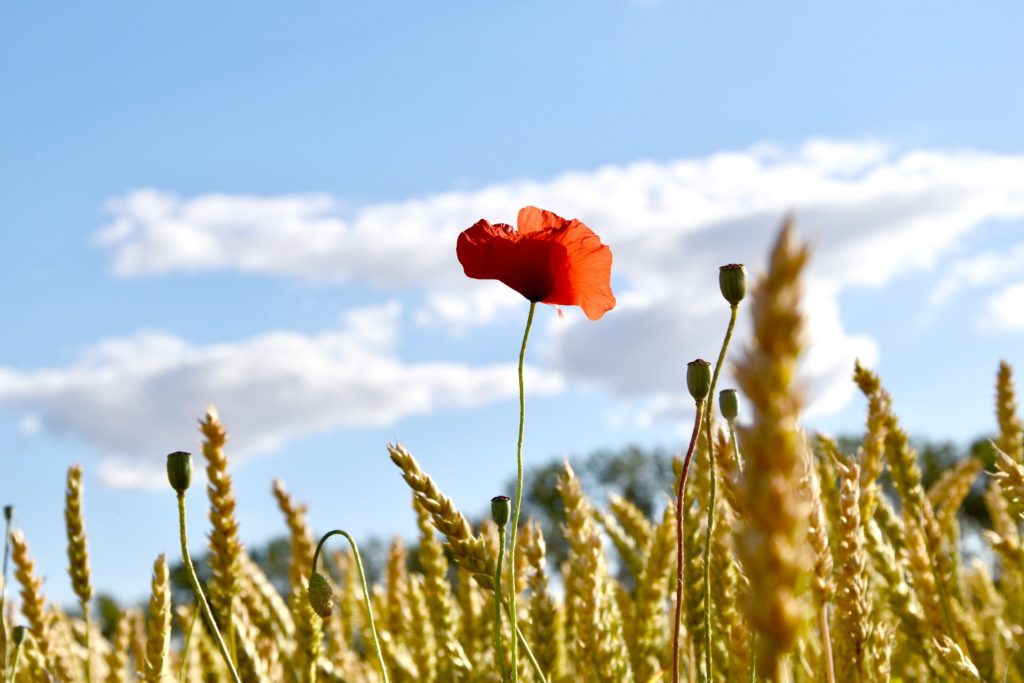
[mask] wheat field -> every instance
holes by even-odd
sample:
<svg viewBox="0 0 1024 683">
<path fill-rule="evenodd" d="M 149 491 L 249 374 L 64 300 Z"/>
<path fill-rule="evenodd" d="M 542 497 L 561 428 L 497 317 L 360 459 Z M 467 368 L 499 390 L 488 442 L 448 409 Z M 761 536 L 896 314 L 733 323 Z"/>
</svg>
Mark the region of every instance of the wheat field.
<svg viewBox="0 0 1024 683">
<path fill-rule="evenodd" d="M 108 683 L 233 680 L 296 683 L 382 681 L 381 661 L 390 680 L 404 682 L 499 682 L 506 668 L 522 681 L 671 681 L 675 595 L 680 586 L 680 680 L 821 682 L 1001 681 L 1024 683 L 1024 555 L 1021 544 L 1024 515 L 1024 434 L 1010 366 L 1002 364 L 996 373 L 994 419 L 998 458 L 993 472 L 971 457 L 957 463 L 926 489 L 918 459 L 881 378 L 860 364 L 850 372 L 867 405 L 859 449 L 846 454 L 827 436 L 800 428 L 801 393 L 796 371 L 803 349 L 802 274 L 810 254 L 788 226 L 781 233 L 744 309 L 752 321 L 753 339 L 731 359 L 742 398 L 738 422 L 716 421 L 710 440 L 698 437 L 680 511 L 672 501 L 651 518 L 624 497 L 593 501 L 568 463 L 558 481 L 569 558 L 558 567 L 549 563 L 541 525 L 528 519 L 520 530 L 513 576 L 498 574 L 499 527 L 489 520 L 474 527 L 401 444 L 388 445 L 387 453 L 408 485 L 419 535 L 414 564 L 400 538 L 391 545 L 381 581 L 369 587 L 371 611 L 366 611 L 355 554 L 349 547 L 328 545 L 314 568 L 316 538 L 303 506 L 277 481 L 272 492 L 291 540 L 288 587 L 275 586 L 241 545 L 224 426 L 213 409 L 200 422 L 209 517 L 189 527 L 209 540 L 205 594 L 226 654 L 192 601 L 172 604 L 167 557 L 154 558 L 149 607 L 121 611 L 112 633 L 104 637 L 94 617 L 80 467 L 69 468 L 64 499 L 70 580 L 79 608 L 66 611 L 46 599 L 27 538 L 15 528 L 9 534 L 11 574 L 3 608 L 0 646 L 4 682 Z M 961 552 L 960 508 L 972 486 L 982 486 L 992 527 L 982 531 L 992 561 L 966 560 Z M 513 665 L 510 620 L 496 617 L 495 577 L 514 587 L 522 647 Z M 673 499 L 683 469 L 681 452 L 674 481 L 664 481 L 665 500 Z M 310 580 L 323 575 L 329 590 L 310 601 Z M 677 534 L 682 537 L 683 562 L 677 567 Z"/>
</svg>

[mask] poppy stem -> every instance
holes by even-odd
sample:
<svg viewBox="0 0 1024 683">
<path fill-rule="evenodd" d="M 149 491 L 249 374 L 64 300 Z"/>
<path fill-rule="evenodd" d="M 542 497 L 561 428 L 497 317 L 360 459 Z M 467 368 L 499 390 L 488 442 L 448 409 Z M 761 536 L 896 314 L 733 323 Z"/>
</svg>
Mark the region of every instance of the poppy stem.
<svg viewBox="0 0 1024 683">
<path fill-rule="evenodd" d="M 536 301 L 531 301 L 528 317 L 523 337 L 518 365 L 519 399 L 519 422 L 517 448 L 517 482 L 512 517 L 508 557 L 509 573 L 511 577 L 509 590 L 510 616 L 513 634 L 517 631 L 517 624 L 515 569 L 515 553 L 523 487 L 523 461 L 522 452 L 525 418 L 525 395 L 523 373 L 527 344 L 536 308 Z M 513 637 L 511 648 L 512 681 L 518 681 L 518 641 Z"/>
<path fill-rule="evenodd" d="M 680 634 L 684 571 L 684 534 L 683 525 L 684 491 L 688 472 L 700 430 L 705 400 L 700 398 L 696 403 L 696 412 L 692 434 L 682 467 L 677 488 L 676 513 L 677 539 L 677 562 L 675 607 L 673 627 L 672 683 L 679 683 Z"/>
<path fill-rule="evenodd" d="M 371 599 L 359 550 L 355 541 L 347 531 L 339 529 L 335 529 L 324 534 L 319 541 L 315 549 L 312 566 L 312 572 L 315 573 L 323 546 L 328 539 L 335 535 L 344 536 L 349 543 L 352 549 L 358 575 L 361 585 L 367 622 L 372 638 L 382 676 L 384 683 L 389 683 L 389 678 L 376 627 L 371 604 Z"/>
<path fill-rule="evenodd" d="M 9 505 L 4 508 L 5 522 L 3 560 L 2 565 L 3 575 L 0 590 L 0 636 L 3 636 L 0 640 L 0 680 L 5 682 L 9 679 L 6 672 L 7 660 L 7 644 L 9 640 L 6 621 L 6 603 L 8 579 L 8 569 L 10 554 L 10 530 L 13 513 L 13 507 Z"/>
<path fill-rule="evenodd" d="M 704 554 L 704 632 L 705 638 L 704 647 L 706 680 L 713 681 L 712 643 L 712 603 L 710 560 L 710 551 L 716 511 L 717 467 L 713 446 L 712 429 L 713 400 L 709 400 L 704 416 L 706 447 L 708 458 L 710 486 Z M 729 323 L 714 370 L 709 393 L 712 398 L 715 394 L 715 389 L 737 319 L 738 304 L 732 304 Z"/>
<path fill-rule="evenodd" d="M 212 635 L 234 683 L 242 683 L 209 606 L 194 568 L 188 549 L 186 530 L 185 490 L 178 490 L 177 499 L 179 518 L 179 532 L 183 562 L 194 593 L 197 605 L 200 609 L 209 631 Z"/>
<path fill-rule="evenodd" d="M 501 586 L 501 578 L 506 538 L 506 532 L 504 527 L 499 527 L 499 549 L 495 573 L 494 614 L 495 618 L 494 635 L 496 650 L 496 654 L 501 674 L 501 680 L 506 681 L 509 677 L 505 657 L 505 653 L 501 635 L 501 605 L 502 601 Z"/>
</svg>

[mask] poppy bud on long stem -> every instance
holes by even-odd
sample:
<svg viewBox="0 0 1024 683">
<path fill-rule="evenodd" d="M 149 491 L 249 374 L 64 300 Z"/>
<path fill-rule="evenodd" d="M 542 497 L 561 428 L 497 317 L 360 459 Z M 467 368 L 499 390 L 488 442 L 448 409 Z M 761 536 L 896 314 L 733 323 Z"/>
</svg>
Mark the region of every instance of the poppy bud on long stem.
<svg viewBox="0 0 1024 683">
<path fill-rule="evenodd" d="M 215 641 L 232 679 L 236 683 L 242 683 L 220 631 L 213 616 L 197 575 L 188 550 L 186 527 L 186 491 L 190 482 L 191 468 L 191 455 L 184 452 L 176 452 L 168 455 L 168 475 L 171 485 L 176 490 L 179 516 L 179 533 L 183 563 L 191 583 L 197 604 L 200 608 L 207 626 Z"/>
<path fill-rule="evenodd" d="M 680 632 L 682 601 L 684 558 L 683 513 L 683 499 L 686 481 L 689 469 L 699 432 L 704 409 L 704 399 L 697 399 L 693 430 L 685 457 L 682 466 L 677 487 L 676 519 L 677 541 L 676 589 L 673 636 L 672 683 L 679 683 Z"/>
<path fill-rule="evenodd" d="M 505 653 L 501 635 L 501 608 L 502 602 L 501 581 L 506 541 L 506 526 L 509 520 L 511 504 L 509 498 L 505 496 L 497 496 L 491 499 L 492 518 L 498 528 L 499 546 L 494 577 L 494 636 L 496 652 L 502 681 L 509 680 L 509 675 L 505 660 Z M 512 591 L 515 592 L 514 579 Z"/>
<path fill-rule="evenodd" d="M 318 560 L 325 542 L 334 535 L 344 536 L 348 541 L 352 549 L 355 562 L 362 588 L 368 626 L 371 633 L 384 683 L 390 683 L 374 619 L 369 591 L 367 584 L 363 565 L 357 544 L 348 532 L 339 529 L 335 529 L 324 534 L 319 541 L 313 555 L 312 568 L 307 595 L 311 606 L 321 617 L 326 618 L 332 613 L 334 600 L 332 591 L 325 578 L 317 570 Z"/>
<path fill-rule="evenodd" d="M 697 401 L 702 401 L 707 397 L 710 390 L 712 379 L 712 373 L 710 363 L 702 359 L 697 359 L 687 364 L 686 382 L 688 390 L 692 397 Z"/>
<path fill-rule="evenodd" d="M 191 484 L 192 470 L 192 454 L 182 451 L 177 451 L 168 455 L 166 464 L 168 480 L 171 486 L 176 492 L 181 493 L 187 491 Z"/>
<path fill-rule="evenodd" d="M 24 642 L 29 634 L 28 628 L 24 626 L 15 626 L 12 635 L 12 639 L 15 647 L 11 672 L 10 675 L 10 680 L 13 681 L 17 680 L 17 673 L 21 649 Z"/>
<path fill-rule="evenodd" d="M 724 266 L 720 267 L 719 279 L 720 289 L 723 296 L 732 306 L 737 306 L 745 297 L 747 285 L 746 284 L 746 272 L 745 267 L 741 264 L 729 264 Z"/>
</svg>

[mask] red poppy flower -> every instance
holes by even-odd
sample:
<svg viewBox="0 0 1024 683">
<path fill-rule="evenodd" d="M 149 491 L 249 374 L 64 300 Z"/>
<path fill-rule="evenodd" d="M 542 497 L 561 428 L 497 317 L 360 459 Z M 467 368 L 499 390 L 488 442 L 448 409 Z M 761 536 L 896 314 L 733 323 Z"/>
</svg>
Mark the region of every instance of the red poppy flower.
<svg viewBox="0 0 1024 683">
<path fill-rule="evenodd" d="M 566 220 L 553 213 L 530 206 L 519 210 L 517 231 L 507 224 L 492 224 L 482 219 L 460 234 L 457 243 L 457 256 L 467 276 L 476 279 L 497 279 L 533 302 L 580 306 L 589 319 L 595 320 L 614 307 L 616 302 L 610 286 L 611 251 L 590 228 L 576 219 Z"/>
</svg>

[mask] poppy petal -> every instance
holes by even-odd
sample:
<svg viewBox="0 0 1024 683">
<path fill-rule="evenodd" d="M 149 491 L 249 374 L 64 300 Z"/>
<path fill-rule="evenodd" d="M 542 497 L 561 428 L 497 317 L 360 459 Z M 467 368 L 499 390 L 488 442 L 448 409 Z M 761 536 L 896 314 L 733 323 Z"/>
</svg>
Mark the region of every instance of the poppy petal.
<svg viewBox="0 0 1024 683">
<path fill-rule="evenodd" d="M 492 224 L 482 219 L 459 235 L 457 243 L 457 256 L 467 276 L 478 279 L 497 279 L 532 301 L 551 304 L 580 306 L 588 318 L 596 320 L 617 304 L 610 286 L 612 252 L 589 227 L 577 220 L 566 220 L 555 214 L 532 206 L 521 209 L 518 218 L 518 232 L 504 224 Z"/>
<path fill-rule="evenodd" d="M 517 225 L 518 231 L 521 235 L 525 235 L 551 228 L 561 228 L 566 226 L 570 222 L 565 219 L 552 212 L 540 209 L 533 206 L 528 206 L 521 209 L 518 214 L 517 221 Z"/>
<path fill-rule="evenodd" d="M 560 246 L 546 240 L 525 240 L 508 226 L 491 224 L 482 220 L 460 234 L 457 243 L 457 255 L 466 275 L 476 279 L 497 279 L 532 301 L 541 301 L 549 294 L 553 286 L 554 274 L 549 265 L 552 251 L 565 251 Z"/>
<path fill-rule="evenodd" d="M 555 269 L 554 287 L 548 296 L 544 299 L 544 303 L 580 306 L 589 319 L 597 320 L 614 307 L 616 302 L 610 286 L 610 276 L 612 261 L 612 253 L 609 247 L 601 243 L 600 238 L 583 223 L 573 219 L 565 230 L 551 231 L 553 239 L 564 248 L 565 266 Z"/>
</svg>

